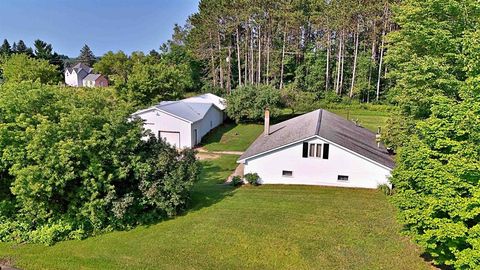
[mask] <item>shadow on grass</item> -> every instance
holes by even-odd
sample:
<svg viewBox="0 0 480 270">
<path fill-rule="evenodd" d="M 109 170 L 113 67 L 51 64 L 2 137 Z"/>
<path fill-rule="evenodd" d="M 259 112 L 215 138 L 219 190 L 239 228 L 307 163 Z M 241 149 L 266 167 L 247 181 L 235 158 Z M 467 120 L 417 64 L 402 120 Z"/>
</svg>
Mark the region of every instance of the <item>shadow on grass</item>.
<svg viewBox="0 0 480 270">
<path fill-rule="evenodd" d="M 435 265 L 433 261 L 433 257 L 428 253 L 422 253 L 420 256 L 423 260 L 430 264 L 430 265 L 436 269 L 445 270 L 453 270 L 454 268 L 455 267 L 444 265 Z"/>
<path fill-rule="evenodd" d="M 203 208 L 208 207 L 219 202 L 225 198 L 231 196 L 234 189 L 232 186 L 224 184 L 225 180 L 232 172 L 231 168 L 222 167 L 211 161 L 202 162 L 202 168 L 199 182 L 197 182 L 192 190 L 190 202 L 185 213 L 199 210 Z"/>
<path fill-rule="evenodd" d="M 200 146 L 204 146 L 208 144 L 215 143 L 220 143 L 222 138 L 224 134 L 229 132 L 237 126 L 234 122 L 227 121 L 229 122 L 225 122 L 221 125 L 213 129 L 208 133 L 205 136 L 202 140 Z"/>
</svg>

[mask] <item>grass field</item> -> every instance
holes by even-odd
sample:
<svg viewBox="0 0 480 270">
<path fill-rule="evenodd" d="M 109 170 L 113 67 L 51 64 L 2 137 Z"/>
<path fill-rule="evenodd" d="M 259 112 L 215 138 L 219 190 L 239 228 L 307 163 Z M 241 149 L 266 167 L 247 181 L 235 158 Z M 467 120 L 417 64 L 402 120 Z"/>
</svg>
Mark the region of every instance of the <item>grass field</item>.
<svg viewBox="0 0 480 270">
<path fill-rule="evenodd" d="M 210 151 L 245 151 L 249 146 L 263 131 L 263 124 L 241 124 L 227 123 L 217 128 L 214 132 L 207 135 L 202 141 L 203 147 Z M 379 126 L 383 128 L 389 116 L 389 112 L 379 111 L 371 111 L 364 109 L 330 109 L 328 110 L 350 120 L 357 120 L 364 127 L 376 132 Z M 291 114 L 291 110 L 283 110 L 283 114 L 279 117 L 283 120 L 296 116 Z"/>
<path fill-rule="evenodd" d="M 194 188 L 190 210 L 185 215 L 150 226 L 142 226 L 130 231 L 110 233 L 80 241 L 70 241 L 59 243 L 53 246 L 0 244 L 0 257 L 9 258 L 23 269 L 216 269 L 430 269 L 420 256 L 420 251 L 405 238 L 399 235 L 393 209 L 384 195 L 374 190 L 369 190 L 298 186 L 270 186 L 233 188 L 221 184 L 234 168 L 237 156 L 225 155 L 218 159 L 204 162 L 201 179 Z"/>
</svg>

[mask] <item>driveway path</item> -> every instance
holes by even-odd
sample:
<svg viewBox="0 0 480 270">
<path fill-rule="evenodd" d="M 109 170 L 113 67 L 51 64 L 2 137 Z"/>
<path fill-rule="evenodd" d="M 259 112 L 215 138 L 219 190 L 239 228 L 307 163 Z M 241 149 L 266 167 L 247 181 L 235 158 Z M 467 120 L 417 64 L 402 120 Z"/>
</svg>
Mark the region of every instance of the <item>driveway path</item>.
<svg viewBox="0 0 480 270">
<path fill-rule="evenodd" d="M 204 148 L 200 147 L 195 149 L 200 153 L 207 153 L 220 155 L 224 154 L 235 155 L 241 155 L 245 152 L 239 151 L 209 151 Z"/>
</svg>

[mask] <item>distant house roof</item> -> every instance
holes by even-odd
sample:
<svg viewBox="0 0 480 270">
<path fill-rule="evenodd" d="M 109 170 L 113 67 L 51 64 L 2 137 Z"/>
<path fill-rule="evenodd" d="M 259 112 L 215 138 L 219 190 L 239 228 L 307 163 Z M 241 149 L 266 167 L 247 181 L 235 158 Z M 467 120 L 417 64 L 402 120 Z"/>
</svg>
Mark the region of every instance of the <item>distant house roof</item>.
<svg viewBox="0 0 480 270">
<path fill-rule="evenodd" d="M 186 121 L 194 123 L 204 118 L 209 109 L 214 106 L 221 110 L 225 109 L 224 105 L 224 99 L 212 94 L 205 94 L 203 95 L 189 98 L 177 101 L 164 101 L 152 107 L 148 108 L 144 110 L 137 111 L 133 116 L 141 114 L 148 111 L 154 110 L 158 110 L 175 116 Z"/>
<path fill-rule="evenodd" d="M 103 76 L 100 74 L 89 74 L 82 80 L 89 81 L 96 81 L 99 77 Z"/>
<path fill-rule="evenodd" d="M 270 127 L 270 135 L 261 134 L 256 140 L 238 160 L 244 160 L 282 147 L 294 143 L 316 136 L 318 136 L 380 164 L 389 168 L 393 168 L 395 164 L 392 157 L 383 145 L 377 146 L 376 135 L 367 129 L 356 125 L 356 124 L 330 112 L 320 109 L 285 121 Z"/>
</svg>

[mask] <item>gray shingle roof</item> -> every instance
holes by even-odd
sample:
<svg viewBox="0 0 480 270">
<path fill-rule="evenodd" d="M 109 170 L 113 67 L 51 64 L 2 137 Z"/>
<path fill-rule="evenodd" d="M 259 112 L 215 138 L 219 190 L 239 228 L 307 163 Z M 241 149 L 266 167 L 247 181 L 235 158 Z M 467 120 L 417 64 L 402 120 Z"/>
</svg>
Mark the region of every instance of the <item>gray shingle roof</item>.
<svg viewBox="0 0 480 270">
<path fill-rule="evenodd" d="M 263 134 L 259 136 L 239 159 L 242 160 L 282 147 L 286 145 L 304 140 L 315 136 L 319 136 L 338 145 L 385 166 L 393 169 L 395 164 L 393 159 L 384 146 L 377 147 L 376 138 L 376 134 L 363 127 L 358 126 L 354 123 L 325 110 L 321 109 L 285 121 L 270 127 L 270 134 L 267 136 Z"/>
<path fill-rule="evenodd" d="M 95 81 L 102 75 L 100 74 L 89 74 L 84 78 L 83 79 L 83 80 L 90 81 Z"/>
</svg>

